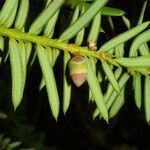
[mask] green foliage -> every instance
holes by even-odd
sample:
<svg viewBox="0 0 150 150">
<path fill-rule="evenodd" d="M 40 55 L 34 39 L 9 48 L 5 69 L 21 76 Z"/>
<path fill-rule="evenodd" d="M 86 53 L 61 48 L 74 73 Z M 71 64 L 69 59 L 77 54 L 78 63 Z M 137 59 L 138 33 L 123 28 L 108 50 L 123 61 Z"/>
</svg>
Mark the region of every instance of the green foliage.
<svg viewBox="0 0 150 150">
<path fill-rule="evenodd" d="M 24 148 L 26 149 L 21 148 L 21 146 L 22 142 L 18 141 L 12 141 L 11 138 L 6 137 L 5 138 L 3 134 L 0 134 L 0 149 L 3 150 L 32 150 L 34 149 L 30 149 Z"/>
<path fill-rule="evenodd" d="M 59 99 L 57 90 L 55 80 L 53 73 L 52 65 L 50 63 L 48 55 L 47 56 L 46 51 L 42 46 L 38 45 L 37 44 L 36 50 L 37 48 L 37 53 L 38 57 L 41 67 L 43 74 L 44 79 L 46 86 L 48 95 L 51 108 L 53 115 L 57 121 L 57 119 L 59 111 Z M 53 85 L 53 87 L 50 86 Z"/>
<path fill-rule="evenodd" d="M 5 49 L 10 58 L 12 85 L 12 102 L 15 110 L 18 107 L 22 100 L 24 88 L 25 88 L 26 76 L 29 62 L 32 67 L 36 56 L 39 61 L 40 67 L 43 74 L 39 88 L 41 90 L 45 85 L 47 92 L 50 106 L 53 116 L 57 120 L 61 106 L 60 100 L 60 96 L 57 90 L 57 86 L 55 76 L 53 69 L 58 56 L 62 56 L 63 60 L 63 112 L 66 113 L 70 105 L 71 95 L 72 83 L 68 82 L 68 63 L 71 57 L 78 55 L 84 56 L 86 59 L 85 63 L 87 68 L 87 85 L 89 88 L 89 99 L 96 104 L 96 109 L 93 115 L 94 118 L 99 115 L 107 121 L 118 113 L 125 101 L 125 87 L 128 80 L 133 75 L 133 84 L 135 103 L 140 110 L 143 98 L 144 100 L 144 104 L 146 120 L 149 124 L 150 120 L 149 93 L 150 79 L 149 80 L 150 70 L 150 55 L 148 43 L 150 40 L 150 30 L 146 28 L 150 25 L 150 21 L 143 22 L 144 14 L 146 9 L 147 1 L 144 3 L 136 26 L 132 28 L 130 20 L 125 16 L 125 12 L 117 8 L 106 7 L 108 0 L 77 0 L 73 1 L 69 0 L 47 0 L 45 6 L 41 12 L 37 17 L 30 25 L 29 30 L 26 24 L 28 20 L 30 1 L 26 0 L 19 1 L 17 0 L 6 0 L 0 12 L 0 48 L 3 54 Z M 107 17 L 111 29 L 114 30 L 115 26 L 112 19 L 113 16 L 117 17 L 121 16 L 124 23 L 128 30 L 101 44 L 99 40 L 100 36 L 100 32 L 103 28 L 101 24 L 107 21 L 101 17 L 103 16 Z M 71 8 L 68 13 L 70 18 L 69 23 L 59 28 L 60 33 L 55 27 L 62 14 L 61 10 L 64 5 Z M 124 45 L 128 40 L 132 41 L 129 51 L 125 50 Z M 144 86 L 144 97 L 142 97 L 142 82 L 141 77 L 145 77 Z M 107 83 L 105 90 L 101 90 L 102 86 L 102 81 Z M 31 58 L 32 53 L 33 51 L 35 57 Z M 88 46 L 80 46 L 85 44 L 86 41 Z M 7 50 L 5 44 L 10 48 Z M 2 62 L 3 58 L 0 58 L 0 62 Z M 61 55 L 60 51 L 65 52 Z M 57 39 L 53 38 L 57 35 Z M 101 47 L 97 50 L 97 46 Z M 33 60 L 30 63 L 30 58 Z M 7 41 L 5 37 L 9 38 Z M 101 73 L 103 69 L 104 74 Z"/>
</svg>

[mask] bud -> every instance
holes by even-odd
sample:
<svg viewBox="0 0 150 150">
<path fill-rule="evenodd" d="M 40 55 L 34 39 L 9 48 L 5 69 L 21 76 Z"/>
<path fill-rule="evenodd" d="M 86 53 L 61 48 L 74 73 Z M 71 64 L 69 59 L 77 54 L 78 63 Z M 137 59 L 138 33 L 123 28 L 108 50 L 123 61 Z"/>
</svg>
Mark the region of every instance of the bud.
<svg viewBox="0 0 150 150">
<path fill-rule="evenodd" d="M 77 87 L 79 87 L 84 83 L 86 79 L 87 73 L 86 61 L 84 57 L 80 55 L 76 55 L 76 56 L 72 58 L 69 62 L 69 65 L 70 75 L 74 83 Z"/>
<path fill-rule="evenodd" d="M 89 42 L 88 45 L 89 50 L 96 50 L 97 48 L 95 43 L 93 42 Z"/>
</svg>

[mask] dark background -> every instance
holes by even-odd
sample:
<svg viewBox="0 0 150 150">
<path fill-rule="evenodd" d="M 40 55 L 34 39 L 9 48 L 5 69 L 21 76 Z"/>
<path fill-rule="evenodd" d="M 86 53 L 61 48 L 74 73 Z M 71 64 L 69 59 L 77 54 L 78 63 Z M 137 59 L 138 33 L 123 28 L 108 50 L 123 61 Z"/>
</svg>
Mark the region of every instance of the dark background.
<svg viewBox="0 0 150 150">
<path fill-rule="evenodd" d="M 40 93 L 38 89 L 41 77 L 41 73 L 37 59 L 31 67 L 28 67 L 27 82 L 22 103 L 14 113 L 11 101 L 11 76 L 9 60 L 5 63 L 2 63 L 0 67 L 0 110 L 8 115 L 7 119 L 0 119 L 0 133 L 2 133 L 6 136 L 18 141 L 19 140 L 23 142 L 22 146 L 27 147 L 33 147 L 37 150 L 84 150 L 82 149 L 92 150 L 150 150 L 150 145 L 149 141 L 150 137 L 150 128 L 145 119 L 143 108 L 139 111 L 135 105 L 134 101 L 132 88 L 126 92 L 126 102 L 125 104 L 117 116 L 110 120 L 109 125 L 104 121 L 97 118 L 93 121 L 92 114 L 94 110 L 94 104 L 88 102 L 87 87 L 86 83 L 80 88 L 73 87 L 71 103 L 68 111 L 64 117 L 61 109 L 57 123 L 51 115 L 45 87 Z M 140 11 L 144 1 L 142 0 L 111 0 L 107 5 L 108 6 L 119 8 L 126 12 L 126 16 L 131 22 L 132 26 L 136 25 Z M 102 27 L 107 31 L 110 30 L 110 32 L 102 33 L 100 39 L 99 44 L 103 43 L 106 39 L 110 39 L 116 35 L 127 30 L 120 18 L 113 17 L 115 27 L 115 31 L 111 31 L 109 26 L 107 24 L 107 18 L 103 17 Z M 44 6 L 44 1 L 36 0 L 32 1 L 30 7 L 30 15 L 28 19 L 26 31 L 28 29 L 30 24 L 41 10 Z M 61 11 L 62 15 L 59 20 L 56 26 L 56 32 L 54 37 L 57 37 L 67 25 L 68 21 L 68 13 L 71 9 L 66 6 L 64 6 Z M 60 99 L 62 104 L 62 57 L 60 55 L 54 68 Z M 148 4 L 145 15 L 144 21 L 150 20 L 150 4 L 148 1 Z M 132 79 L 129 80 L 127 87 L 132 87 Z M 0 3 L 2 7 L 4 0 L 1 0 Z M 128 49 L 130 42 L 125 46 Z"/>
</svg>

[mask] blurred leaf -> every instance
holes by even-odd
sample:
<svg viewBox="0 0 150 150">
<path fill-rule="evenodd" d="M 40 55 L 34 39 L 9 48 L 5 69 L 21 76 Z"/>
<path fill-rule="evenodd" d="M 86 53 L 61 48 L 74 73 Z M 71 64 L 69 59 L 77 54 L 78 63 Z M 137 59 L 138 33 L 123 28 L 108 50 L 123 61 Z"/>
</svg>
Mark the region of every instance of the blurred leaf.
<svg viewBox="0 0 150 150">
<path fill-rule="evenodd" d="M 150 24 L 149 20 L 148 22 L 143 23 L 123 33 L 115 37 L 107 42 L 101 46 L 101 48 L 97 51 L 101 53 L 102 52 L 107 52 L 116 46 L 124 42 L 125 42 L 138 34 L 146 28 Z"/>
<path fill-rule="evenodd" d="M 19 41 L 19 44 L 18 42 L 20 49 L 20 55 L 22 63 L 22 70 L 23 74 L 22 79 L 22 87 L 24 90 L 26 80 L 27 66 L 27 51 L 25 43 L 23 41 Z"/>
<path fill-rule="evenodd" d="M 82 28 L 77 34 L 75 38 L 75 44 L 80 45 L 82 44 L 84 37 L 85 32 L 85 28 Z M 84 5 L 83 4 L 80 14 L 82 15 L 85 11 Z"/>
<path fill-rule="evenodd" d="M 114 89 L 110 83 L 109 82 L 106 93 L 104 95 L 104 100 L 106 104 L 113 93 L 114 91 Z M 114 74 L 116 79 L 117 79 L 121 76 L 122 70 L 122 68 L 118 68 L 115 72 Z M 98 109 L 96 109 L 93 114 L 93 118 L 96 118 L 99 114 L 99 113 Z M 116 92 L 115 91 L 115 93 L 116 93 Z"/>
<path fill-rule="evenodd" d="M 6 19 L 5 25 L 8 29 L 9 28 L 13 25 L 16 15 L 18 6 L 18 3 L 16 3 L 15 7 L 7 20 Z"/>
<path fill-rule="evenodd" d="M 129 56 L 132 57 L 136 56 L 137 52 L 138 49 L 140 45 L 149 41 L 150 41 L 150 29 L 149 29 L 145 31 L 136 37 L 132 44 L 129 52 Z"/>
<path fill-rule="evenodd" d="M 74 11 L 72 17 L 70 25 L 71 24 L 72 24 L 78 19 L 80 11 L 79 6 L 80 5 L 77 5 Z"/>
<path fill-rule="evenodd" d="M 82 16 L 81 15 L 77 21 L 76 21 L 69 27 L 63 32 L 59 39 L 65 41 L 71 39 L 74 35 L 75 37 L 75 34 L 88 24 L 91 20 L 97 13 L 101 8 L 102 6 L 106 4 L 108 0 L 95 0 L 92 4 L 86 11 Z"/>
<path fill-rule="evenodd" d="M 9 42 L 9 46 L 10 58 L 11 69 L 12 79 L 12 100 L 14 107 L 14 109 L 16 109 L 20 103 L 23 95 L 23 67 L 21 54 L 21 50 L 18 44 L 15 40 L 11 38 Z"/>
<path fill-rule="evenodd" d="M 109 16 L 108 18 L 108 22 L 110 27 L 113 32 L 114 30 L 114 24 L 112 18 L 112 17 Z"/>
<path fill-rule="evenodd" d="M 137 73 L 133 76 L 134 82 L 134 94 L 136 106 L 140 109 L 141 108 L 142 98 L 142 87 L 141 83 L 142 85 L 141 80 L 141 74 Z"/>
<path fill-rule="evenodd" d="M 109 81 L 118 94 L 120 93 L 120 88 L 116 79 L 112 71 L 106 61 L 102 61 L 102 66 L 107 77 Z"/>
<path fill-rule="evenodd" d="M 134 70 L 144 75 L 146 75 L 150 74 L 150 68 L 142 68 L 139 67 L 135 68 L 131 68 Z"/>
<path fill-rule="evenodd" d="M 38 45 L 37 47 L 36 45 L 37 53 L 38 57 L 40 65 L 41 65 L 41 68 L 43 75 L 46 86 L 47 91 L 50 105 L 52 113 L 55 119 L 57 120 L 59 112 L 59 99 L 56 85 L 55 78 L 53 73 L 52 66 L 50 63 L 49 58 L 47 54 L 45 49 L 42 46 Z"/>
<path fill-rule="evenodd" d="M 96 64 L 97 60 L 91 57 L 90 56 L 89 61 L 93 72 L 96 76 Z M 94 101 L 94 98 L 90 89 L 89 90 L 89 101 Z M 98 79 L 97 81 L 99 82 Z M 100 75 L 100 72 L 99 73 Z"/>
<path fill-rule="evenodd" d="M 150 67 L 150 56 L 138 56 L 140 57 L 130 58 L 117 58 L 113 60 L 123 66 L 128 67 Z"/>
<path fill-rule="evenodd" d="M 149 48 L 147 44 L 148 43 L 144 43 L 143 45 L 142 43 L 139 47 L 139 51 L 142 56 L 149 56 L 150 54 Z"/>
<path fill-rule="evenodd" d="M 49 61 L 53 68 L 53 57 L 52 59 L 53 55 L 53 53 L 52 55 L 53 51 L 51 47 L 46 47 L 45 50 L 47 54 L 48 58 L 49 56 Z M 43 77 L 43 75 L 39 86 L 39 90 L 42 90 L 44 88 L 45 84 L 45 82 Z"/>
<path fill-rule="evenodd" d="M 19 147 L 20 146 L 22 142 L 18 141 L 19 142 L 13 142 L 9 144 L 9 148 L 13 149 Z"/>
<path fill-rule="evenodd" d="M 3 112 L 0 112 L 0 119 L 4 119 L 8 118 L 7 114 Z"/>
<path fill-rule="evenodd" d="M 100 109 L 96 108 L 93 114 L 93 119 L 95 119 L 98 115 L 99 117 L 100 112 L 99 114 L 99 110 Z"/>
<path fill-rule="evenodd" d="M 42 12 L 36 19 L 32 24 L 29 30 L 30 33 L 35 34 L 39 34 L 44 26 L 48 21 L 56 12 L 62 5 L 64 2 L 64 0 L 56 0 L 54 1 L 45 8 Z"/>
<path fill-rule="evenodd" d="M 91 91 L 96 103 L 100 113 L 104 119 L 108 122 L 108 114 L 104 100 L 101 90 L 101 89 L 97 80 L 96 76 L 93 72 L 93 70 L 89 60 L 87 59 L 86 58 L 87 62 L 87 66 L 88 70 L 87 80 Z"/>
<path fill-rule="evenodd" d="M 16 19 L 15 24 L 15 28 L 22 29 L 24 26 L 28 15 L 29 7 L 29 0 L 21 0 L 20 2 L 19 9 Z"/>
<path fill-rule="evenodd" d="M 67 69 L 67 64 L 70 58 L 70 54 L 68 52 L 64 52 L 64 70 L 63 74 L 64 72 L 63 77 L 63 109 L 64 115 L 68 109 L 70 103 L 71 97 L 71 84 L 70 86 L 68 82 L 67 81 L 67 79 L 68 77 L 66 73 Z"/>
<path fill-rule="evenodd" d="M 4 138 L 1 143 L 2 146 L 7 147 L 8 145 L 11 141 L 11 139 L 9 138 Z"/>
<path fill-rule="evenodd" d="M 28 64 L 29 60 L 32 50 L 32 43 L 28 42 L 25 42 L 26 48 L 26 52 L 27 62 Z"/>
<path fill-rule="evenodd" d="M 0 38 L 0 65 L 1 63 L 4 50 L 4 39 L 1 35 Z"/>
<path fill-rule="evenodd" d="M 101 11 L 102 15 L 109 16 L 121 16 L 125 14 L 125 12 L 123 10 L 115 8 L 109 7 L 102 7 L 100 11 Z"/>
<path fill-rule="evenodd" d="M 44 29 L 44 35 L 50 38 L 52 37 L 56 24 L 56 22 L 58 18 L 59 14 L 59 10 L 56 10 L 58 11 L 54 14 L 52 18 L 50 18 Z"/>
<path fill-rule="evenodd" d="M 114 89 L 111 84 L 112 83 L 109 83 L 107 89 L 106 94 L 105 92 L 104 98 L 105 102 L 107 102 L 114 90 Z M 117 69 L 114 73 L 116 79 L 117 79 L 121 76 L 122 70 L 122 68 L 117 68 Z"/>
<path fill-rule="evenodd" d="M 115 56 L 118 57 L 123 57 L 125 52 L 124 45 L 124 43 L 120 44 L 115 47 Z"/>
<path fill-rule="evenodd" d="M 145 78 L 144 89 L 144 102 L 145 112 L 146 120 L 148 123 L 149 125 L 150 123 L 150 106 L 149 108 L 150 104 L 150 90 L 149 92 L 150 86 L 150 77 L 148 74 Z"/>
<path fill-rule="evenodd" d="M 131 28 L 131 24 L 130 20 L 123 15 L 122 18 L 122 19 L 128 30 Z"/>
<path fill-rule="evenodd" d="M 146 0 L 143 5 L 141 12 L 139 17 L 138 22 L 137 24 L 141 24 L 143 21 L 144 16 L 146 8 L 148 1 L 149 0 Z"/>
<path fill-rule="evenodd" d="M 119 82 L 120 89 L 122 90 L 125 86 L 125 85 L 128 80 L 130 76 L 126 73 L 124 73 L 121 77 L 118 82 Z M 106 104 L 107 105 L 107 109 L 111 109 L 110 108 L 114 102 L 118 95 L 116 92 L 117 91 L 114 91 L 111 96 L 108 100 Z"/>
<path fill-rule="evenodd" d="M 94 42 L 96 45 L 99 34 L 99 32 L 101 21 L 101 14 L 99 11 L 94 18 L 92 22 L 92 26 L 91 26 L 89 34 L 87 40 L 89 43 L 92 42 Z"/>
<path fill-rule="evenodd" d="M 6 0 L 0 12 L 0 23 L 1 25 L 5 24 L 8 19 L 11 15 L 11 14 L 17 5 L 18 4 L 18 0 Z"/>
<path fill-rule="evenodd" d="M 113 117 L 119 112 L 125 101 L 124 88 L 121 90 L 121 94 L 116 97 L 116 99 L 112 105 L 109 111 L 109 117 L 112 118 Z"/>
</svg>

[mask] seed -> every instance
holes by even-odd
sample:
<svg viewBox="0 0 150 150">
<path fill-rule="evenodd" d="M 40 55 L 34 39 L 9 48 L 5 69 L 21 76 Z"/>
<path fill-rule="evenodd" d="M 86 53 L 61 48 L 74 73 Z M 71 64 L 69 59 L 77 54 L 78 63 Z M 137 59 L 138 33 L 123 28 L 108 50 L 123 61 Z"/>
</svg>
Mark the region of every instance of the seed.
<svg viewBox="0 0 150 150">
<path fill-rule="evenodd" d="M 69 61 L 69 65 L 70 75 L 72 80 L 77 87 L 79 87 L 86 81 L 87 73 L 86 61 L 84 57 L 80 55 L 78 55 L 74 57 Z"/>
</svg>

